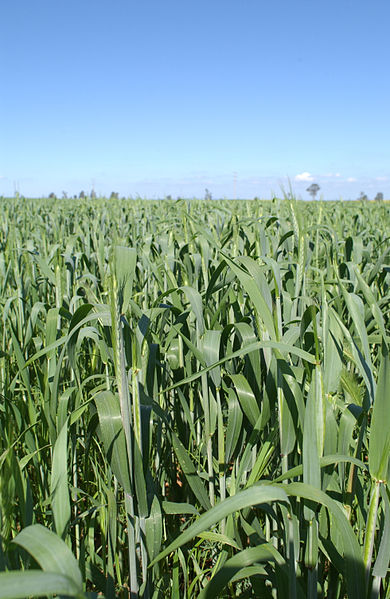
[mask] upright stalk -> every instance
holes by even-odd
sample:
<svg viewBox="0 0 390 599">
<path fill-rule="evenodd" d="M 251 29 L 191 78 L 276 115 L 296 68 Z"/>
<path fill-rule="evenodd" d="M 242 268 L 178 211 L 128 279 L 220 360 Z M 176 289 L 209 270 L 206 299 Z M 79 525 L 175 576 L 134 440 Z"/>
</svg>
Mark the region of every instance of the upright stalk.
<svg viewBox="0 0 390 599">
<path fill-rule="evenodd" d="M 111 295 L 112 344 L 113 345 L 115 369 L 122 421 L 126 441 L 127 455 L 129 466 L 130 479 L 132 494 L 125 493 L 125 504 L 127 519 L 129 570 L 130 585 L 129 594 L 130 599 L 137 599 L 139 594 L 139 589 L 137 573 L 136 546 L 136 525 L 134 505 L 134 466 L 132 444 L 132 425 L 133 419 L 131 407 L 131 402 L 126 374 L 125 355 L 123 339 L 123 332 L 120 311 L 120 299 L 118 293 L 118 286 L 115 274 L 112 276 Z"/>
<path fill-rule="evenodd" d="M 375 537 L 378 509 L 380 494 L 380 489 L 381 481 L 373 480 L 367 523 L 364 547 L 364 560 L 366 576 L 366 588 L 368 588 L 369 578 L 370 576 L 372 559 Z"/>
</svg>

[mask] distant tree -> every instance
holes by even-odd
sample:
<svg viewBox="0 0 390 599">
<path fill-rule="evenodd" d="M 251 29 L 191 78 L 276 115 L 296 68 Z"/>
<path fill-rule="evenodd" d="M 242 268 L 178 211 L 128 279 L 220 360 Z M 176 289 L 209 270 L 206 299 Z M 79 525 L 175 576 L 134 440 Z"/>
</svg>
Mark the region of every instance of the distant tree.
<svg viewBox="0 0 390 599">
<path fill-rule="evenodd" d="M 210 191 L 206 188 L 205 191 L 204 199 L 207 200 L 212 200 L 212 195 Z"/>
<path fill-rule="evenodd" d="M 384 196 L 382 192 L 378 192 L 375 197 L 375 201 L 377 201 L 382 202 L 384 200 Z"/>
<path fill-rule="evenodd" d="M 63 191 L 62 193 L 62 197 L 63 199 L 67 199 L 68 197 L 68 195 L 66 191 Z"/>
<path fill-rule="evenodd" d="M 110 199 L 119 199 L 119 193 L 117 192 L 112 191 L 110 195 Z"/>
<path fill-rule="evenodd" d="M 315 200 L 316 196 L 316 195 L 320 189 L 320 187 L 318 184 L 314 183 L 308 187 L 306 191 L 312 196 L 313 200 Z"/>
<path fill-rule="evenodd" d="M 48 197 L 51 199 L 56 199 L 56 194 L 53 192 L 51 192 Z"/>
<path fill-rule="evenodd" d="M 92 189 L 90 194 L 90 198 L 93 199 L 95 199 L 97 197 L 96 194 L 95 190 L 93 189 Z"/>
<path fill-rule="evenodd" d="M 85 192 L 82 190 L 79 194 L 79 199 L 84 199 L 86 196 Z"/>
<path fill-rule="evenodd" d="M 366 193 L 365 195 L 365 192 L 361 191 L 363 192 L 360 192 L 360 194 L 358 198 L 358 200 L 363 201 L 368 201 L 368 197 Z"/>
</svg>

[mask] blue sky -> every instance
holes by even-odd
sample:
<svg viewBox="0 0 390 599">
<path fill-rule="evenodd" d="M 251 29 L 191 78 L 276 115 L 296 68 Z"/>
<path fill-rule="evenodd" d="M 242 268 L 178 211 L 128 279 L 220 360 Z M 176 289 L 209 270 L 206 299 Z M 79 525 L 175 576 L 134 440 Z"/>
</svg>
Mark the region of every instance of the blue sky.
<svg viewBox="0 0 390 599">
<path fill-rule="evenodd" d="M 121 195 L 202 197 L 207 187 L 214 197 L 269 197 L 290 182 L 296 194 L 308 199 L 306 189 L 313 180 L 319 184 L 325 199 L 356 198 L 362 190 L 372 197 L 380 190 L 390 199 L 390 44 L 389 40 L 390 4 L 388 0 L 269 1 L 257 0 L 137 0 L 68 0 L 62 3 L 51 0 L 3 0 L 0 10 L 0 195 L 13 195 L 15 188 L 26 196 L 35 196 L 95 190 L 103 195 L 117 190 Z"/>
</svg>

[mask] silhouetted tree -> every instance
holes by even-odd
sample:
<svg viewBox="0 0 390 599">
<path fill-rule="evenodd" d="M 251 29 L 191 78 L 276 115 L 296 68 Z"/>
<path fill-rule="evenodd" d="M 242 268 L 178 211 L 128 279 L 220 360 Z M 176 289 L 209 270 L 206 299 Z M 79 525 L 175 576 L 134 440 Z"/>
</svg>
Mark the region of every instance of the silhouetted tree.
<svg viewBox="0 0 390 599">
<path fill-rule="evenodd" d="M 384 200 L 384 196 L 382 192 L 378 192 L 375 197 L 375 201 L 383 202 L 382 201 Z"/>
<path fill-rule="evenodd" d="M 95 190 L 93 188 L 90 194 L 90 198 L 93 199 L 95 199 L 97 197 L 96 194 Z"/>
<path fill-rule="evenodd" d="M 312 196 L 313 200 L 315 200 L 316 196 L 316 195 L 320 189 L 320 187 L 318 184 L 314 183 L 308 187 L 306 191 Z"/>
<path fill-rule="evenodd" d="M 112 191 L 110 195 L 110 199 L 119 199 L 119 193 L 117 192 Z"/>
<path fill-rule="evenodd" d="M 79 195 L 80 200 L 81 199 L 84 199 L 86 196 L 85 192 L 82 190 Z"/>
<path fill-rule="evenodd" d="M 363 192 L 360 192 L 360 194 L 358 198 L 358 200 L 363 201 L 368 201 L 368 197 L 366 193 L 365 195 L 365 192 L 361 191 Z"/>
<path fill-rule="evenodd" d="M 212 200 L 212 195 L 210 191 L 206 188 L 205 191 L 204 199 L 207 200 Z"/>
<path fill-rule="evenodd" d="M 51 192 L 48 197 L 51 199 L 56 199 L 56 194 L 53 192 Z"/>
<path fill-rule="evenodd" d="M 67 199 L 68 197 L 68 195 L 66 191 L 63 191 L 62 193 L 62 197 L 63 199 Z"/>
</svg>

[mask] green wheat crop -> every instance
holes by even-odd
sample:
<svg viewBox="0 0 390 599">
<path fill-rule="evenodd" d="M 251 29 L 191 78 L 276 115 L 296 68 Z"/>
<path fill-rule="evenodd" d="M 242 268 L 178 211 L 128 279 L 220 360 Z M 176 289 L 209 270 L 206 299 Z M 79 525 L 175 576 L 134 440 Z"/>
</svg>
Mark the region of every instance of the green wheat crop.
<svg viewBox="0 0 390 599">
<path fill-rule="evenodd" d="M 390 466 L 390 206 L 385 203 L 302 203 L 289 198 L 270 201 L 17 200 L 0 200 L 0 599 L 49 596 L 148 599 L 212 599 L 217 597 L 366 599 L 390 596 Z"/>
</svg>

